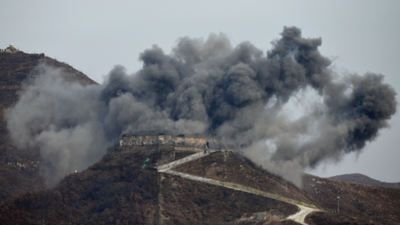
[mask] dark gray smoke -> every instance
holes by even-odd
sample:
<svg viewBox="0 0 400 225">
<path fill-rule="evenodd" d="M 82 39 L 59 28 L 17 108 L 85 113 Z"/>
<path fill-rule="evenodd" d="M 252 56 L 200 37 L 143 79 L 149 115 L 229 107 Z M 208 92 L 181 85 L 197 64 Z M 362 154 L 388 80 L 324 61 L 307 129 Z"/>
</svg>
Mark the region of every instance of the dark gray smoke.
<svg viewBox="0 0 400 225">
<path fill-rule="evenodd" d="M 128 75 L 122 66 L 117 66 L 111 71 L 102 85 L 85 87 L 60 80 L 58 69 L 40 66 L 41 75 L 20 94 L 20 100 L 7 114 L 6 119 L 11 136 L 17 146 L 23 148 L 38 145 L 47 164 L 45 170 L 51 186 L 69 172 L 75 161 L 82 170 L 105 154 L 106 148 L 119 139 L 121 134 L 151 130 L 168 130 L 177 133 L 198 133 L 215 136 L 226 147 L 237 149 L 259 163 L 289 178 L 292 171 L 316 166 L 327 160 L 339 160 L 344 153 L 359 151 L 370 141 L 376 138 L 380 129 L 388 126 L 387 122 L 396 111 L 395 90 L 383 82 L 383 76 L 375 74 L 337 76 L 329 67 L 332 61 L 320 54 L 318 48 L 323 40 L 303 38 L 300 29 L 293 27 L 285 27 L 279 40 L 273 42 L 273 48 L 265 54 L 249 42 L 244 42 L 233 48 L 225 35 L 211 34 L 207 40 L 181 38 L 171 54 L 165 54 L 159 47 L 154 46 L 139 55 L 144 67 L 135 74 Z M 305 113 L 295 120 L 283 112 L 290 100 L 297 97 L 301 103 L 306 101 L 300 98 L 305 93 L 314 93 L 317 100 L 309 104 Z"/>
</svg>

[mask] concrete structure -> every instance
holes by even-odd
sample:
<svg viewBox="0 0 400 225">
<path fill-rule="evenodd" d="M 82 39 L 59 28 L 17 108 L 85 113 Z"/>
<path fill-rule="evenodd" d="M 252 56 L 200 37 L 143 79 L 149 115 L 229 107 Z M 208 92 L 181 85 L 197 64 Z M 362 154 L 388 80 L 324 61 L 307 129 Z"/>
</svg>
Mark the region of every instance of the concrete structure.
<svg viewBox="0 0 400 225">
<path fill-rule="evenodd" d="M 123 135 L 123 136 L 119 143 L 121 147 L 124 146 L 134 146 L 157 145 L 167 145 L 176 146 L 189 147 L 202 148 L 206 149 L 208 142 L 206 138 L 192 137 L 186 137 L 183 135 L 176 136 L 168 135 L 160 134 L 162 135 Z"/>
</svg>

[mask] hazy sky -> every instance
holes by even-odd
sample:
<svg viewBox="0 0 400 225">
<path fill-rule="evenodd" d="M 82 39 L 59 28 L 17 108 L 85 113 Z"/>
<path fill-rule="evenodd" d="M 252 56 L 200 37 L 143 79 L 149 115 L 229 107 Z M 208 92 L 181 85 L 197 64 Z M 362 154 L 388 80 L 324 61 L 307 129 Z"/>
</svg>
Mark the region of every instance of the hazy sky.
<svg viewBox="0 0 400 225">
<path fill-rule="evenodd" d="M 390 1 L 304 1 L 187 1 L 82 1 L 12 1 L 0 0 L 0 48 L 4 49 L 10 44 L 27 53 L 44 53 L 48 56 L 68 64 L 81 71 L 97 82 L 101 83 L 105 75 L 117 64 L 125 66 L 131 74 L 141 67 L 138 57 L 141 52 L 155 44 L 161 47 L 168 54 L 180 37 L 188 36 L 194 38 L 202 37 L 206 39 L 210 33 L 226 33 L 234 46 L 243 41 L 248 41 L 264 51 L 271 49 L 271 41 L 278 39 L 284 26 L 296 26 L 302 29 L 303 37 L 322 38 L 321 54 L 333 59 L 333 68 L 342 73 L 354 73 L 363 74 L 369 71 L 385 75 L 385 81 L 393 86 L 397 93 L 400 93 L 400 12 L 400 0 Z M 324 177 L 348 173 L 361 173 L 382 181 L 393 182 L 400 182 L 400 118 L 398 113 L 390 120 L 391 128 L 383 130 L 377 140 L 369 144 L 359 156 L 353 154 L 347 155 L 341 163 L 322 166 L 310 173 Z"/>
</svg>

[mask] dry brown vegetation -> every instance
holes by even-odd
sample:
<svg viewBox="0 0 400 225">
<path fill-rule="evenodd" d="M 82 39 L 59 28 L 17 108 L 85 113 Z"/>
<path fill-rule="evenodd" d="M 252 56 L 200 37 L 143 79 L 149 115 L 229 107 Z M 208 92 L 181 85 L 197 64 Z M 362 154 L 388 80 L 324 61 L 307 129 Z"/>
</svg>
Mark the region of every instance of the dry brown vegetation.
<svg viewBox="0 0 400 225">
<path fill-rule="evenodd" d="M 158 173 L 154 170 L 140 168 L 147 157 L 151 158 L 148 167 L 153 167 L 163 158 L 170 156 L 169 160 L 176 160 L 168 149 L 159 149 L 148 146 L 141 149 L 130 150 L 108 155 L 85 171 L 66 176 L 59 185 L 53 189 L 28 192 L 0 205 L 0 220 L 5 224 L 66 224 L 70 223 L 77 224 L 297 224 L 289 220 L 279 221 L 298 210 L 296 206 L 287 203 L 213 185 L 185 179 L 174 175 Z M 356 186 L 352 183 L 348 183 L 309 176 L 305 178 L 305 184 L 319 191 L 323 187 L 332 190 L 349 190 L 348 194 L 342 194 L 341 213 L 336 215 L 329 212 L 312 213 L 306 218 L 307 224 L 398 224 L 396 218 L 392 218 L 389 214 L 397 213 L 399 208 L 396 199 L 396 189 L 389 189 L 389 192 L 379 192 L 381 188 L 372 191 L 368 185 Z M 242 170 L 235 173 L 239 177 L 255 173 L 260 169 L 250 162 L 233 153 L 225 158 L 222 152 L 202 158 L 209 160 L 203 169 L 199 168 L 205 175 L 210 168 L 215 168 L 217 164 L 226 165 L 229 171 L 235 165 Z M 323 194 L 314 195 L 315 201 L 327 208 L 336 208 L 336 195 L 330 196 L 328 192 Z M 247 183 L 259 186 L 268 186 L 272 183 L 278 182 L 280 178 L 272 174 L 260 174 L 257 181 Z M 258 212 L 267 212 L 268 221 L 258 221 L 240 220 Z M 387 200 L 388 196 L 393 196 L 392 204 L 373 205 L 376 199 Z M 357 196 L 364 197 L 373 194 L 377 196 L 366 199 L 357 206 L 355 200 Z M 191 152 L 183 152 L 176 157 L 182 157 Z M 182 165 L 198 164 L 196 160 Z M 373 213 L 382 213 L 381 217 L 372 216 Z M 263 181 L 262 176 L 272 180 Z M 240 178 L 234 178 L 239 181 L 246 182 Z M 364 213 L 359 210 L 367 207 Z M 222 156 L 222 161 L 217 160 Z M 312 189 L 306 189 L 309 193 Z M 297 187 L 293 186 L 292 191 Z M 353 200 L 350 195 L 354 195 Z"/>
<path fill-rule="evenodd" d="M 266 212 L 273 224 L 294 224 L 286 222 L 272 221 L 272 219 L 281 219 L 298 211 L 296 206 L 283 202 L 217 186 L 184 179 L 173 175 L 157 173 L 155 170 L 141 169 L 143 162 L 149 157 L 148 167 L 153 167 L 168 151 L 159 151 L 155 148 L 148 147 L 138 151 L 128 151 L 118 154 L 109 154 L 100 161 L 81 173 L 76 173 L 66 176 L 59 185 L 52 189 L 28 192 L 0 205 L 0 220 L 4 224 L 94 224 L 159 224 L 158 218 L 163 218 L 163 224 L 238 224 L 237 220 L 243 217 L 249 217 L 248 213 Z M 159 217 L 160 213 L 158 204 L 161 200 L 163 217 Z M 257 224 L 265 224 L 265 220 Z M 249 224 L 244 221 L 239 224 Z"/>
<path fill-rule="evenodd" d="M 332 177 L 329 177 L 329 179 L 337 180 L 341 181 L 352 182 L 363 184 L 366 184 L 375 186 L 391 188 L 395 188 L 400 189 L 400 182 L 396 183 L 392 183 L 382 182 L 371 178 L 365 175 L 361 174 L 343 174 L 345 175 L 340 175 Z"/>
<path fill-rule="evenodd" d="M 303 178 L 304 190 L 316 199 L 317 199 L 328 209 L 333 210 L 337 210 L 338 204 L 337 196 L 339 191 L 340 199 L 340 214 L 348 215 L 348 218 L 357 218 L 357 220 L 368 221 L 371 223 L 390 224 L 400 224 L 400 190 L 396 189 L 379 187 L 368 185 L 349 182 L 345 182 L 305 175 Z"/>
<path fill-rule="evenodd" d="M 236 223 L 242 217 L 249 213 L 263 212 L 267 211 L 269 216 L 278 219 L 283 219 L 288 216 L 295 213 L 299 210 L 297 206 L 272 199 L 261 197 L 256 195 L 199 182 L 185 179 L 180 177 L 168 174 L 160 174 L 161 178 L 160 191 L 162 211 L 162 224 L 229 224 Z"/>
<path fill-rule="evenodd" d="M 189 163 L 182 164 L 172 169 L 180 172 L 230 182 L 240 184 L 282 196 L 316 205 L 320 205 L 316 200 L 290 182 L 287 182 L 288 190 L 286 193 L 286 180 L 261 168 L 245 158 L 234 152 L 221 152 L 195 160 Z"/>
<path fill-rule="evenodd" d="M 365 218 L 355 217 L 348 214 L 334 214 L 327 212 L 314 212 L 307 216 L 305 220 L 306 223 L 312 225 L 369 225 L 378 224 L 375 222 L 371 221 L 367 218 Z"/>
<path fill-rule="evenodd" d="M 157 172 L 140 168 L 146 157 L 154 157 L 149 163 L 149 167 L 153 165 L 160 155 L 149 151 L 106 156 L 99 162 L 95 164 L 85 171 L 80 173 L 75 173 L 65 177 L 59 185 L 52 189 L 29 192 L 19 196 L 12 201 L 8 201 L 0 205 L 0 221 L 4 224 L 84 224 L 156 224 L 157 201 L 158 195 Z"/>
</svg>

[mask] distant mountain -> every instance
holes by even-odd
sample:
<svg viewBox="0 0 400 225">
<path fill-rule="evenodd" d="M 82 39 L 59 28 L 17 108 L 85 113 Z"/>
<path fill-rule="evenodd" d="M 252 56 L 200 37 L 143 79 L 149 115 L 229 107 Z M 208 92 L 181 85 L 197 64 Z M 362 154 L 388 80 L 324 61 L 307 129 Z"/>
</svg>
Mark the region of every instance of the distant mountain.
<svg viewBox="0 0 400 225">
<path fill-rule="evenodd" d="M 45 63 L 56 68 L 60 68 L 64 71 L 61 75 L 64 79 L 72 82 L 76 81 L 84 85 L 96 83 L 81 72 L 76 70 L 67 64 L 58 61 L 42 54 L 28 54 L 18 50 L 11 46 L 0 52 L 0 185 L 0 203 L 10 198 L 15 195 L 31 190 L 36 190 L 43 186 L 43 182 L 38 174 L 38 170 L 41 162 L 40 154 L 38 149 L 31 149 L 24 151 L 17 150 L 11 143 L 4 118 L 5 110 L 17 102 L 18 98 L 17 92 L 23 88 L 22 82 L 28 78 L 32 78 L 38 75 L 34 69 L 41 63 Z"/>
<path fill-rule="evenodd" d="M 380 187 L 395 188 L 400 189 L 400 182 L 396 183 L 392 183 L 382 182 L 371 178 L 367 176 L 362 174 L 355 173 L 353 174 L 347 174 L 330 177 L 328 178 L 331 179 L 336 180 L 349 182 L 353 182 L 363 184 L 371 185 Z"/>
</svg>

